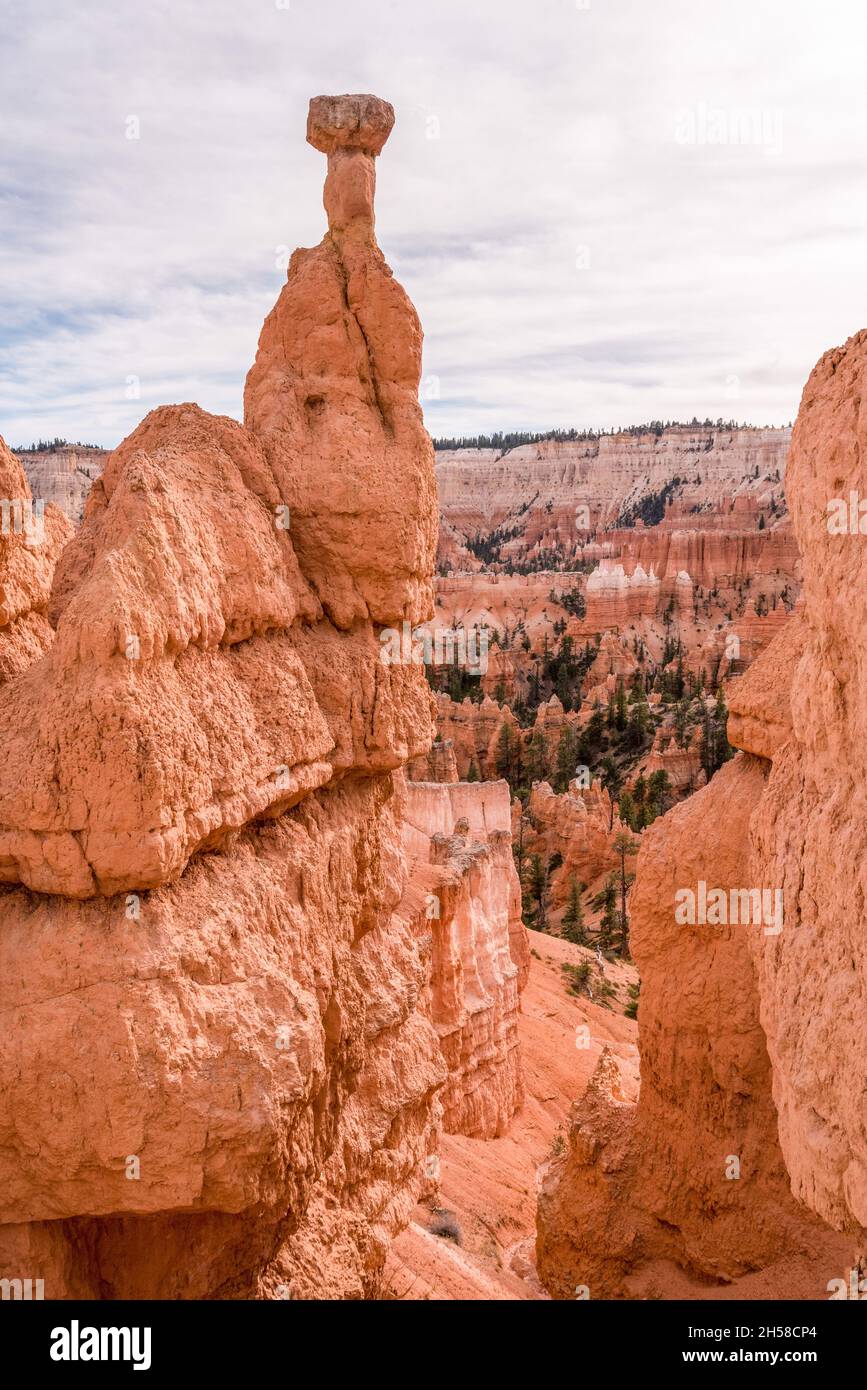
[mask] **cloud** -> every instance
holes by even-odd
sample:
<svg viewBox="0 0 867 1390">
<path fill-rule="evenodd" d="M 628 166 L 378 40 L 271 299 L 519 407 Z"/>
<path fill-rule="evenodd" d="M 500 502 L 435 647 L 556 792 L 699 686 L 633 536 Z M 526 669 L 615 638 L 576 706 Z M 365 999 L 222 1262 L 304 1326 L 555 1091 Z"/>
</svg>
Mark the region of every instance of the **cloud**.
<svg viewBox="0 0 867 1390">
<path fill-rule="evenodd" d="M 314 244 L 321 237 L 323 158 L 303 143 L 307 101 L 317 91 L 373 90 L 395 102 L 398 124 L 379 165 L 378 228 L 382 246 L 418 306 L 426 332 L 424 407 L 431 430 L 447 434 L 547 425 L 605 426 L 656 418 L 726 415 L 768 424 L 792 419 L 806 375 L 821 352 L 864 325 L 859 302 L 867 203 L 861 171 L 865 101 L 861 60 L 867 21 L 857 1 L 737 0 L 716 9 L 668 0 L 591 0 L 588 9 L 566 0 L 407 3 L 342 0 L 208 0 L 93 0 L 84 8 L 6 2 L 0 171 L 4 274 L 0 283 L 0 431 L 15 444 L 56 433 L 113 445 L 155 404 L 184 398 L 237 417 L 261 322 L 284 280 L 280 248 Z"/>
</svg>

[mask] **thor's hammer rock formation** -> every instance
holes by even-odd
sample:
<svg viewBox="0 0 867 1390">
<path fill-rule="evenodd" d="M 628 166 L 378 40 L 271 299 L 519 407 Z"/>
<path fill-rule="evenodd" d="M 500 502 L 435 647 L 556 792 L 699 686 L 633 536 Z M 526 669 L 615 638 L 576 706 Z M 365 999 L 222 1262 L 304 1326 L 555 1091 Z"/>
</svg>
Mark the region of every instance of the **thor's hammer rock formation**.
<svg viewBox="0 0 867 1390">
<path fill-rule="evenodd" d="M 375 1280 L 387 1245 L 424 1188 L 448 1068 L 426 1009 L 426 948 L 399 907 L 409 878 L 392 773 L 431 744 L 431 701 L 421 667 L 381 662 L 381 627 L 430 618 L 436 511 L 432 450 L 417 401 L 421 346 L 419 319 L 377 250 L 373 227 L 374 162 L 394 122 L 390 105 L 368 95 L 314 99 L 308 139 L 328 156 L 328 231 L 318 248 L 296 252 L 247 383 L 245 425 L 186 404 L 155 409 L 112 455 L 88 499 L 82 527 L 59 559 L 48 611 L 57 631 L 0 690 L 0 1003 L 7 1023 L 0 1037 L 0 1272 L 44 1279 L 46 1297 L 361 1297 Z M 19 561 L 2 551 L 6 592 L 17 593 Z"/>
</svg>

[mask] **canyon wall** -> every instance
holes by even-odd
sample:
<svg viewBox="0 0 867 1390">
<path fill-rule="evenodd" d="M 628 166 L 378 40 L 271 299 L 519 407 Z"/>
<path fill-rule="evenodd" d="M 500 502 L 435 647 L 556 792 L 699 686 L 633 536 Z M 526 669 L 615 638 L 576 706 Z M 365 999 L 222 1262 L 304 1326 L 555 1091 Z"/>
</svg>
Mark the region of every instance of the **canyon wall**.
<svg viewBox="0 0 867 1390">
<path fill-rule="evenodd" d="M 502 1134 L 523 1100 L 523 1082 L 518 1043 L 519 993 L 526 983 L 530 960 L 527 933 L 522 921 L 520 885 L 512 853 L 510 797 L 505 781 L 471 784 L 405 784 L 404 842 L 412 862 L 414 883 L 424 891 L 424 928 L 431 936 L 430 1011 L 450 1077 L 442 1094 L 443 1127 L 447 1132 L 488 1139 Z"/>
<path fill-rule="evenodd" d="M 478 923 L 470 919 L 480 979 L 498 966 L 503 1003 L 475 1033 L 472 1013 L 451 988 L 453 1057 L 430 1013 L 429 943 L 421 931 L 393 773 L 431 744 L 431 700 L 419 666 L 381 663 L 380 628 L 430 617 L 436 511 L 432 453 L 417 400 L 421 346 L 419 320 L 374 243 L 374 162 L 393 124 L 391 107 L 372 96 L 312 101 L 307 139 L 328 156 L 325 204 L 330 228 L 317 248 L 295 252 L 247 383 L 245 425 L 184 405 L 154 410 L 111 457 L 55 570 L 51 600 L 35 582 L 24 609 L 47 609 L 57 633 L 0 691 L 4 753 L 0 789 L 0 1002 L 13 1024 L 0 1037 L 0 1268 L 5 1277 L 44 1278 L 46 1298 L 360 1297 L 374 1285 L 388 1245 L 428 1183 L 445 1085 L 448 1112 L 480 1126 L 501 1124 L 521 1085 L 510 1034 L 518 978 L 501 938 L 515 938 L 503 844 L 493 830 L 482 852 L 449 842 L 438 865 L 456 921 L 472 916 L 476 879 L 499 891 L 498 944 L 485 959 Z M 491 1113 L 472 1097 L 472 1078 L 502 1041 L 504 1083 Z M 455 921 L 441 971 L 443 996 L 465 950 Z M 20 557 L 3 548 L 3 584 L 16 593 Z"/>
<path fill-rule="evenodd" d="M 101 474 L 108 458 L 108 451 L 96 447 L 68 445 L 41 450 L 22 450 L 17 456 L 24 470 L 34 498 L 41 499 L 56 506 L 75 526 L 82 520 L 85 502 L 93 481 Z"/>
<path fill-rule="evenodd" d="M 33 500 L 28 482 L 20 463 L 0 439 L 0 601 L 0 688 L 22 672 L 47 649 L 53 638 L 53 631 L 47 617 L 52 578 L 57 559 L 72 530 L 62 513 L 51 504 L 40 508 Z"/>
<path fill-rule="evenodd" d="M 780 498 L 790 437 L 789 429 L 734 428 L 674 425 L 660 431 L 626 432 L 582 440 L 546 440 L 501 452 L 489 449 L 438 450 L 436 457 L 437 482 L 443 524 L 439 559 L 455 568 L 464 568 L 469 553 L 466 542 L 502 529 L 505 553 L 516 559 L 550 551 L 571 551 L 589 541 L 598 527 L 612 527 L 620 516 L 668 488 L 675 494 L 678 513 L 693 522 L 693 513 L 716 511 L 738 517 L 743 527 L 752 502 Z M 477 557 L 470 560 L 469 567 L 480 567 Z"/>
<path fill-rule="evenodd" d="M 743 750 L 702 789 L 644 832 L 631 904 L 633 953 L 643 981 L 638 1015 L 642 1082 L 637 1106 L 624 1098 L 610 1058 L 575 1108 L 566 1156 L 551 1172 L 540 1197 L 538 1250 L 541 1276 L 556 1297 L 570 1297 L 581 1284 L 595 1297 L 694 1297 L 827 1298 L 830 1280 L 847 1277 L 866 1249 L 864 1088 L 867 1058 L 858 1024 L 867 1003 L 860 858 L 863 834 L 862 572 L 865 542 L 859 534 L 831 535 L 826 524 L 830 499 L 867 489 L 863 392 L 867 363 L 867 333 L 823 357 L 807 383 L 793 437 L 787 488 L 804 567 L 804 605 L 732 690 L 729 738 Z M 715 909 L 691 921 L 675 912 L 700 885 L 721 890 Z M 760 915 L 748 895 L 758 889 L 769 893 Z"/>
</svg>

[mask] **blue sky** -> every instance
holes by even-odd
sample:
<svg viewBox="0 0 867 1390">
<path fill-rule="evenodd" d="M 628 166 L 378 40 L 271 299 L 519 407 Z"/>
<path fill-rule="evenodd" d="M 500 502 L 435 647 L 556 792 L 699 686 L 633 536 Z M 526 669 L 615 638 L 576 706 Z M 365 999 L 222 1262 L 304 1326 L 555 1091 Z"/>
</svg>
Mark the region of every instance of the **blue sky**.
<svg viewBox="0 0 867 1390">
<path fill-rule="evenodd" d="M 426 334 L 424 404 L 428 427 L 437 435 L 556 425 L 604 427 L 660 417 L 731 416 L 761 424 L 793 419 L 805 378 L 820 353 L 864 326 L 867 88 L 863 73 L 867 17 L 859 0 L 735 0 L 719 6 L 676 0 L 401 1 L 353 0 L 96 0 L 74 7 L 52 0 L 0 0 L 5 63 L 0 100 L 0 432 L 12 445 L 50 434 L 114 445 L 157 403 L 191 399 L 216 412 L 240 416 L 242 388 L 261 324 L 283 281 L 286 249 L 320 240 L 324 159 L 304 142 L 307 100 L 317 92 L 372 91 L 394 102 L 398 123 L 379 164 L 378 233 L 385 253 L 419 308 Z"/>
</svg>

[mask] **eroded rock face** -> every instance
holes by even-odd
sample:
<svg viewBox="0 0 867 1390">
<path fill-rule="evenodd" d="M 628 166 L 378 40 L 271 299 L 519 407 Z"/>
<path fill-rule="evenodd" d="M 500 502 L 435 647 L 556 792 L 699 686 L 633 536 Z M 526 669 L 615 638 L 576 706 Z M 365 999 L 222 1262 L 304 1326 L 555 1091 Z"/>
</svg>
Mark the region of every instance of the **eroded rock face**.
<svg viewBox="0 0 867 1390">
<path fill-rule="evenodd" d="M 842 1277 L 866 1245 L 864 1092 L 867 1057 L 858 1023 L 867 1003 L 861 905 L 863 810 L 863 536 L 828 532 L 828 503 L 866 489 L 862 395 L 867 362 L 867 333 L 821 359 L 805 389 L 793 441 L 788 477 L 789 499 L 804 565 L 804 605 L 733 689 L 729 737 L 744 750 L 696 795 L 645 831 L 631 903 L 633 952 L 642 977 L 639 1023 L 642 1087 L 637 1107 L 623 1102 L 603 1080 L 576 1110 L 568 1154 L 540 1197 L 539 1270 L 553 1293 L 568 1297 L 576 1282 L 589 1284 L 594 1296 L 700 1296 L 708 1278 L 754 1297 L 828 1297 L 829 1280 Z M 725 892 L 726 917 L 677 923 L 677 895 L 702 883 Z M 769 914 L 742 907 L 750 891 L 767 890 Z M 741 915 L 732 920 L 732 891 Z"/>
<path fill-rule="evenodd" d="M 527 855 L 539 854 L 547 864 L 555 853 L 560 856 L 560 866 L 549 873 L 551 905 L 558 907 L 566 903 L 574 880 L 591 886 L 615 869 L 620 861 L 611 846 L 615 835 L 628 831 L 611 804 L 609 793 L 596 781 L 587 789 L 573 782 L 565 793 L 555 794 L 548 782 L 534 783 L 529 797 L 524 818 L 523 847 Z M 520 804 L 516 802 L 515 815 L 521 816 Z"/>
<path fill-rule="evenodd" d="M 526 982 L 530 959 L 527 933 L 521 918 L 521 892 L 511 848 L 510 797 L 506 781 L 477 784 L 406 783 L 404 791 L 404 841 L 413 865 L 413 880 L 423 895 L 424 911 L 417 917 L 417 930 L 431 936 L 430 1012 L 449 1074 L 442 1096 L 443 1126 L 447 1132 L 488 1139 L 500 1136 L 523 1101 L 523 1083 L 518 1043 L 519 992 Z"/>
<path fill-rule="evenodd" d="M 436 727 L 444 742 L 451 744 L 459 778 L 466 779 L 473 764 L 480 778 L 493 780 L 496 776 L 496 746 L 501 727 L 505 721 L 517 730 L 518 726 L 510 709 L 487 696 L 478 704 L 467 698 L 460 702 L 454 701 L 445 692 L 435 695 Z M 414 770 L 412 775 L 420 780 L 442 780 L 417 774 Z"/>
<path fill-rule="evenodd" d="M 794 524 L 804 556 L 804 602 L 800 654 L 780 651 L 780 671 L 790 675 L 792 736 L 784 742 L 776 702 L 771 702 L 774 735 L 779 739 L 761 809 L 752 822 L 753 871 L 784 889 L 787 915 L 785 932 L 755 953 L 761 1017 L 767 1037 L 781 1145 L 795 1196 L 836 1227 L 867 1227 L 867 1048 L 863 1025 L 867 1003 L 867 964 L 863 907 L 867 722 L 864 697 L 867 642 L 863 618 L 867 539 L 859 530 L 837 533 L 829 524 L 832 500 L 867 494 L 867 421 L 863 402 L 867 368 L 867 330 L 822 357 L 806 384 L 792 442 L 789 486 Z"/>
<path fill-rule="evenodd" d="M 34 662 L 51 643 L 53 633 L 46 615 L 54 570 L 59 554 L 73 530 L 58 508 L 37 497 L 35 504 L 23 468 L 0 438 L 0 686 L 4 685 Z"/>
<path fill-rule="evenodd" d="M 318 99 L 311 105 L 310 138 L 329 149 L 329 231 L 320 247 L 294 257 L 287 287 L 266 326 L 249 384 L 246 427 L 186 405 L 155 410 L 111 457 L 57 570 L 51 602 L 57 637 L 42 657 L 0 691 L 4 751 L 0 808 L 0 1005 L 16 1023 L 0 1037 L 0 1269 L 44 1278 L 46 1297 L 361 1297 L 425 1183 L 425 1160 L 435 1149 L 445 1065 L 427 1006 L 427 948 L 405 917 L 409 876 L 391 773 L 431 744 L 431 700 L 419 666 L 381 663 L 378 624 L 429 617 L 435 513 L 432 455 L 416 400 L 421 339 L 417 317 L 373 241 L 372 165 L 391 124 L 386 102 L 357 97 Z"/>
<path fill-rule="evenodd" d="M 196 849 L 212 847 L 259 815 L 282 810 L 330 779 L 332 737 L 289 633 L 296 619 L 313 618 L 320 609 L 299 571 L 288 533 L 276 527 L 278 496 L 260 445 L 238 425 L 189 406 L 158 409 L 116 450 L 88 502 L 86 521 L 59 563 L 50 612 L 57 623 L 56 641 L 44 661 L 8 690 L 0 712 L 6 756 L 0 775 L 0 877 L 41 891 L 81 897 L 157 886 L 178 877 Z"/>
<path fill-rule="evenodd" d="M 85 502 L 93 481 L 100 475 L 109 452 L 96 446 L 76 445 L 52 446 L 45 450 L 26 450 L 17 455 L 24 469 L 33 496 L 55 505 L 73 525 L 78 525 L 82 519 Z"/>
<path fill-rule="evenodd" d="M 414 309 L 389 270 L 373 237 L 374 160 L 394 120 L 389 104 L 366 97 L 316 99 L 312 105 L 307 139 L 329 154 L 325 198 L 330 230 L 316 249 L 296 251 L 290 263 L 287 283 L 262 330 L 256 360 L 245 387 L 245 423 L 263 444 L 283 500 L 291 509 L 293 545 L 303 569 L 335 626 L 346 630 L 362 619 L 386 626 L 431 617 L 433 560 L 436 540 L 436 500 L 432 447 L 424 429 L 417 394 L 421 365 L 422 332 Z"/>
<path fill-rule="evenodd" d="M 638 1105 L 626 1103 L 609 1078 L 577 1105 L 564 1161 L 549 1174 L 539 1202 L 539 1269 L 552 1294 L 569 1298 L 582 1283 L 597 1297 L 703 1297 L 709 1284 L 723 1287 L 761 1269 L 767 1274 L 763 1297 L 794 1296 L 790 1281 L 806 1297 L 826 1297 L 825 1287 L 851 1252 L 849 1240 L 835 1235 L 793 1199 L 778 1137 L 767 1045 L 753 970 L 750 933 L 762 933 L 762 925 L 680 925 L 674 918 L 675 892 L 704 883 L 728 891 L 751 884 L 749 821 L 765 790 L 766 765 L 743 754 L 720 770 L 710 784 L 645 831 L 631 901 L 631 948 L 643 982 L 638 1016 L 643 1078 Z"/>
<path fill-rule="evenodd" d="M 621 542 L 642 547 L 636 556 L 647 570 L 655 562 L 657 576 L 670 569 L 688 568 L 702 584 L 719 565 L 719 546 L 735 559 L 727 537 L 701 539 L 694 531 L 750 531 L 753 535 L 732 538 L 760 568 L 763 535 L 754 545 L 758 509 L 767 510 L 772 495 L 780 502 L 791 430 L 673 425 L 660 432 L 624 433 L 584 439 L 549 439 L 507 450 L 462 448 L 437 450 L 436 467 L 443 523 L 439 558 L 455 569 L 478 569 L 481 563 L 466 545 L 468 541 L 493 534 L 500 526 L 508 533 L 501 554 L 523 562 L 553 554 L 592 553 L 592 534 L 599 527 L 610 528 L 648 498 L 668 498 L 665 525 L 683 533 L 670 541 L 658 537 L 655 526 L 644 537 L 639 528 L 611 532 L 616 547 Z M 701 569 L 706 547 L 708 568 Z M 797 557 L 789 537 L 789 555 Z M 683 563 L 689 546 L 690 564 Z"/>
</svg>

